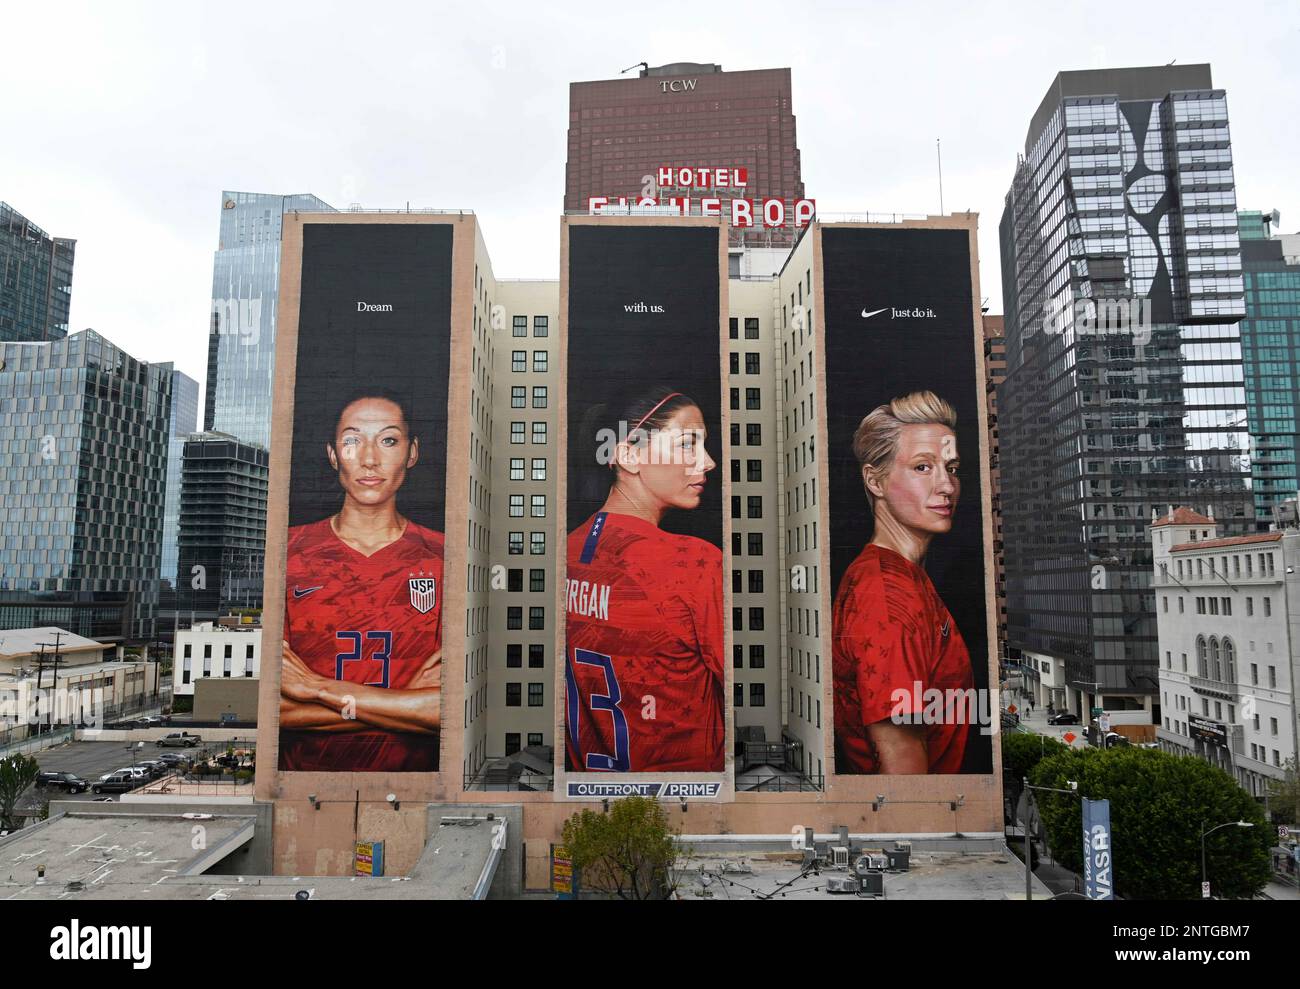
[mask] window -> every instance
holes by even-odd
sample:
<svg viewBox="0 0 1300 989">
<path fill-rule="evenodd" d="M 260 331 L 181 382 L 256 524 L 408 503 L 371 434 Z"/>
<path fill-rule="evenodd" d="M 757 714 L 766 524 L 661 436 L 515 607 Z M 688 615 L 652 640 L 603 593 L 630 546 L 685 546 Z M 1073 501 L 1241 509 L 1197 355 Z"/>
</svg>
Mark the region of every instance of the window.
<svg viewBox="0 0 1300 989">
<path fill-rule="evenodd" d="M 525 372 L 527 369 L 527 351 L 521 350 L 512 351 L 512 372 Z"/>
<path fill-rule="evenodd" d="M 535 445 L 545 444 L 547 440 L 547 423 L 544 421 L 534 421 L 532 424 L 532 443 Z"/>
<path fill-rule="evenodd" d="M 761 409 L 761 392 L 759 388 L 745 388 L 745 395 L 746 409 L 751 410 L 757 410 Z"/>
<path fill-rule="evenodd" d="M 746 471 L 746 481 L 757 483 L 762 481 L 762 460 L 749 459 L 746 463 L 747 473 Z"/>
<path fill-rule="evenodd" d="M 732 588 L 733 594 L 737 594 L 741 593 L 743 589 L 742 584 L 742 571 L 737 569 L 732 571 Z"/>
<path fill-rule="evenodd" d="M 530 516 L 536 518 L 542 518 L 546 517 L 546 496 L 541 494 L 535 494 L 531 496 L 530 509 Z"/>
<path fill-rule="evenodd" d="M 544 607 L 529 607 L 529 630 L 544 630 L 544 619 L 545 611 Z"/>
<path fill-rule="evenodd" d="M 1271 617 L 1271 598 L 1266 595 L 1263 599 L 1263 609 L 1265 617 Z"/>
<path fill-rule="evenodd" d="M 741 496 L 731 496 L 731 517 L 737 519 L 741 518 Z"/>
<path fill-rule="evenodd" d="M 731 480 L 734 484 L 740 482 L 741 478 L 740 459 L 732 459 L 730 462 L 730 468 Z"/>
<path fill-rule="evenodd" d="M 743 631 L 743 608 L 737 607 L 733 607 L 733 631 Z"/>
<path fill-rule="evenodd" d="M 545 570 L 533 568 L 529 572 L 529 591 L 535 593 L 544 592 L 545 588 Z"/>
<path fill-rule="evenodd" d="M 511 494 L 509 497 L 509 517 L 524 517 L 524 495 L 520 494 Z"/>
<path fill-rule="evenodd" d="M 738 644 L 733 646 L 733 668 L 738 669 L 743 668 L 743 646 Z"/>
<path fill-rule="evenodd" d="M 764 609 L 760 607 L 750 607 L 749 614 L 750 629 L 753 631 L 760 631 L 764 629 Z"/>
<path fill-rule="evenodd" d="M 732 552 L 733 556 L 743 556 L 743 545 L 742 541 L 743 537 L 741 533 L 733 531 L 731 535 L 732 545 Z"/>
<path fill-rule="evenodd" d="M 543 555 L 546 551 L 546 537 L 545 532 L 537 532 L 535 531 L 530 533 L 530 553 L 533 555 Z"/>
<path fill-rule="evenodd" d="M 184 658 L 191 658 L 192 654 L 192 644 L 186 643 L 184 646 L 184 652 L 183 654 Z"/>
<path fill-rule="evenodd" d="M 507 645 L 506 664 L 507 668 L 520 668 L 522 665 L 522 645 L 516 643 Z"/>
<path fill-rule="evenodd" d="M 739 354 L 734 352 L 729 354 L 729 372 L 732 374 L 739 374 Z"/>
<path fill-rule="evenodd" d="M 534 643 L 529 645 L 529 658 L 528 662 L 529 668 L 544 668 L 545 664 L 544 649 L 544 645 L 540 643 Z"/>
<path fill-rule="evenodd" d="M 246 661 L 252 660 L 254 657 L 254 647 L 252 644 L 248 644 L 246 647 L 245 657 Z"/>
<path fill-rule="evenodd" d="M 1270 729 L 1273 736 L 1278 736 L 1278 719 L 1275 717 L 1270 717 Z"/>
<path fill-rule="evenodd" d="M 188 661 L 183 664 L 182 673 L 182 684 L 189 684 L 191 680 L 191 667 Z"/>
<path fill-rule="evenodd" d="M 750 694 L 749 703 L 751 707 L 760 707 L 765 706 L 765 684 L 761 682 L 754 682 L 750 684 Z"/>
<path fill-rule="evenodd" d="M 507 591 L 515 593 L 522 592 L 523 588 L 523 569 L 513 568 L 508 570 L 508 582 Z"/>
<path fill-rule="evenodd" d="M 505 733 L 505 755 L 508 756 L 520 752 L 520 739 L 521 737 L 519 733 Z"/>
<path fill-rule="evenodd" d="M 543 744 L 543 733 L 539 732 L 528 733 L 527 738 L 529 747 L 540 746 Z"/>
<path fill-rule="evenodd" d="M 522 684 L 517 682 L 508 682 L 506 685 L 506 707 L 521 707 Z"/>
<path fill-rule="evenodd" d="M 729 435 L 730 444 L 737 447 L 740 443 L 740 425 L 734 422 L 730 424 Z"/>
<path fill-rule="evenodd" d="M 547 478 L 547 463 L 546 458 L 532 458 L 532 481 L 545 481 Z"/>
<path fill-rule="evenodd" d="M 509 468 L 510 472 L 509 476 L 511 481 L 521 481 L 525 480 L 525 462 L 524 458 L 510 458 L 509 463 Z"/>
<path fill-rule="evenodd" d="M 746 423 L 746 445 L 761 445 L 761 423 Z"/>
<path fill-rule="evenodd" d="M 545 409 L 548 405 L 548 391 L 546 386 L 535 386 L 532 390 L 532 407 L 535 409 Z"/>
<path fill-rule="evenodd" d="M 548 368 L 548 352 L 544 350 L 536 351 L 533 352 L 533 371 L 543 373 L 547 372 Z"/>
<path fill-rule="evenodd" d="M 525 441 L 525 423 L 521 421 L 512 421 L 510 425 L 510 444 L 523 444 Z"/>
<path fill-rule="evenodd" d="M 1277 679 L 1276 666 L 1268 666 L 1268 685 L 1270 689 L 1276 689 L 1277 685 Z"/>
<path fill-rule="evenodd" d="M 729 339 L 738 339 L 738 325 L 739 321 L 737 317 L 729 317 Z"/>
<path fill-rule="evenodd" d="M 523 531 L 508 533 L 508 553 L 511 555 L 523 555 Z"/>
<path fill-rule="evenodd" d="M 749 647 L 749 664 L 751 669 L 761 669 L 765 667 L 765 646 L 762 644 L 751 644 Z"/>
<path fill-rule="evenodd" d="M 533 330 L 533 336 L 536 338 L 546 338 L 549 334 L 549 323 L 548 316 L 544 315 L 539 315 L 534 317 Z"/>
<path fill-rule="evenodd" d="M 744 686 L 740 683 L 735 683 L 733 693 L 734 707 L 744 707 Z"/>
<path fill-rule="evenodd" d="M 762 496 L 747 496 L 747 516 L 751 519 L 758 519 L 762 518 Z"/>
<path fill-rule="evenodd" d="M 528 707 L 539 707 L 543 706 L 544 700 L 544 684 L 540 682 L 530 682 L 528 685 Z"/>
<path fill-rule="evenodd" d="M 752 375 L 760 374 L 760 354 L 755 352 L 745 352 L 745 373 Z"/>
<path fill-rule="evenodd" d="M 528 320 L 527 316 L 515 315 L 512 321 L 512 336 L 518 338 L 527 336 L 527 332 Z"/>
<path fill-rule="evenodd" d="M 745 339 L 759 339 L 759 318 L 747 317 L 745 320 Z"/>
<path fill-rule="evenodd" d="M 751 556 L 758 556 L 763 554 L 763 538 L 762 533 L 749 533 L 747 537 L 747 554 Z"/>
<path fill-rule="evenodd" d="M 763 570 L 748 570 L 748 587 L 749 593 L 763 593 Z"/>
<path fill-rule="evenodd" d="M 526 402 L 527 390 L 525 386 L 511 386 L 511 400 L 510 404 L 512 408 L 526 408 Z"/>
<path fill-rule="evenodd" d="M 205 659 L 210 659 L 212 656 L 212 645 L 209 643 L 204 645 L 204 650 L 203 655 Z"/>
<path fill-rule="evenodd" d="M 522 630 L 522 607 L 513 606 L 507 608 L 507 630 Z"/>
<path fill-rule="evenodd" d="M 1252 616 L 1254 612 L 1253 601 L 1253 597 L 1246 597 L 1246 616 Z"/>
<path fill-rule="evenodd" d="M 739 410 L 740 406 L 740 388 L 729 388 L 730 410 Z"/>
</svg>

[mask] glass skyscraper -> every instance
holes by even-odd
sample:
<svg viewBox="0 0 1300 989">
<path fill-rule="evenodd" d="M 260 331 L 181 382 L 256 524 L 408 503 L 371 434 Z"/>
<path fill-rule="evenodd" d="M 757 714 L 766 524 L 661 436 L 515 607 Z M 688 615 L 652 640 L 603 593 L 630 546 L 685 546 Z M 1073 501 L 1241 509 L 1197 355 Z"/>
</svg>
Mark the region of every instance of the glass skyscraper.
<svg viewBox="0 0 1300 989">
<path fill-rule="evenodd" d="M 49 343 L 0 343 L 0 628 L 57 626 L 91 638 L 148 641 L 154 639 L 173 378 L 173 365 L 140 362 L 89 329 Z"/>
<path fill-rule="evenodd" d="M 45 341 L 67 337 L 75 241 L 50 236 L 7 204 L 0 201 L 0 341 Z"/>
<path fill-rule="evenodd" d="M 168 448 L 167 472 L 160 579 L 168 584 L 171 590 L 175 590 L 177 573 L 181 479 L 184 443 L 187 436 L 197 431 L 199 386 L 197 382 L 178 371 L 173 371 L 172 409 Z"/>
<path fill-rule="evenodd" d="M 1246 299 L 1246 318 L 1241 324 L 1242 348 L 1249 429 L 1253 440 L 1252 472 L 1256 522 L 1261 531 L 1269 526 L 1276 503 L 1299 497 L 1300 479 L 1296 466 L 1300 458 L 1300 434 L 1297 430 L 1297 411 L 1300 407 L 1300 234 L 1270 236 L 1269 214 L 1242 211 L 1239 216 Z"/>
<path fill-rule="evenodd" d="M 1221 535 L 1242 534 L 1254 526 L 1239 323 L 1246 310 L 1225 92 L 1213 88 L 1208 64 L 1059 73 L 1034 116 L 1000 221 L 1008 374 L 998 393 L 1009 646 L 1022 649 L 1040 699 L 1088 715 L 1092 706 L 1149 708 L 1158 703 L 1158 651 L 1148 526 L 1153 514 L 1180 505 L 1214 513 Z"/>
<path fill-rule="evenodd" d="M 333 208 L 313 195 L 275 195 L 224 191 L 222 198 L 219 247 L 215 254 L 209 336 L 206 399 L 203 429 L 223 432 L 263 447 L 269 447 L 282 217 L 288 211 L 333 212 Z"/>
</svg>

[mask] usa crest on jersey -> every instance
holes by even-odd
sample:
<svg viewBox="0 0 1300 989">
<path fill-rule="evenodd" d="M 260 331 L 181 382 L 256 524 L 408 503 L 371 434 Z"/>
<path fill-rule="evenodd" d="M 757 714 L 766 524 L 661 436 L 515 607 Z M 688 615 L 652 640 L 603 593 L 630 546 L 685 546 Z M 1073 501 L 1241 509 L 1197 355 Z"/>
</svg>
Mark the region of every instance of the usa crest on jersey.
<svg viewBox="0 0 1300 989">
<path fill-rule="evenodd" d="M 411 605 L 422 614 L 426 614 L 433 609 L 436 603 L 436 580 L 431 577 L 413 577 L 408 580 L 410 601 Z"/>
</svg>

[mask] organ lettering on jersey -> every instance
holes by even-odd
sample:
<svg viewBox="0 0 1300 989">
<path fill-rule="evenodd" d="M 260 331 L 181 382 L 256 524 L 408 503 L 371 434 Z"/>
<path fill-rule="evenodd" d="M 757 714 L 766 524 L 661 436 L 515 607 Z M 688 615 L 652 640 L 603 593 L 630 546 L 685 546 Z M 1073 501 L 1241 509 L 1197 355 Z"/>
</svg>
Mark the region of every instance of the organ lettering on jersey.
<svg viewBox="0 0 1300 989">
<path fill-rule="evenodd" d="M 609 618 L 609 607 L 610 589 L 609 585 L 589 581 L 568 579 L 567 584 L 567 611 L 571 614 L 597 618 L 606 622 Z"/>
</svg>

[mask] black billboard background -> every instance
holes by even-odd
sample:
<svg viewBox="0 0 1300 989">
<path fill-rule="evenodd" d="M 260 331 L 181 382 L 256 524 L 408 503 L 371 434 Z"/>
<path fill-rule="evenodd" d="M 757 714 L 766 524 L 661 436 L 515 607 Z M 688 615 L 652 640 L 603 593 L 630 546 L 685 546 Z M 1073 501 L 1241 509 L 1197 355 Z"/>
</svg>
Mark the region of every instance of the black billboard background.
<svg viewBox="0 0 1300 989">
<path fill-rule="evenodd" d="M 723 431 L 721 413 L 720 305 L 719 234 L 715 227 L 676 227 L 572 225 L 569 229 L 567 515 L 567 532 L 575 530 L 602 506 L 612 482 L 612 469 L 597 462 L 597 433 L 603 428 L 617 431 L 621 404 L 656 382 L 688 395 L 699 404 L 707 430 L 706 450 L 717 463 L 697 510 L 667 512 L 661 526 L 666 531 L 705 539 L 722 549 Z M 626 312 L 625 305 L 664 306 L 664 312 Z"/>
<path fill-rule="evenodd" d="M 324 444 L 332 439 L 338 401 L 358 388 L 368 386 L 394 391 L 407 399 L 411 430 L 419 439 L 419 461 L 409 472 L 397 498 L 398 510 L 411 521 L 438 532 L 444 531 L 451 295 L 452 227 L 440 224 L 304 224 L 288 525 L 292 527 L 317 521 L 337 512 L 344 499 L 337 472 L 329 466 Z M 393 312 L 357 312 L 357 302 L 393 305 Z"/>
<path fill-rule="evenodd" d="M 878 406 L 910 392 L 929 389 L 948 401 L 956 410 L 961 493 L 951 532 L 932 541 L 923 565 L 969 647 L 975 688 L 988 689 L 986 582 L 983 515 L 987 510 L 980 485 L 979 406 L 984 392 L 977 371 L 968 232 L 964 230 L 854 229 L 823 229 L 825 354 L 828 451 L 831 589 L 832 600 L 845 571 L 872 537 L 873 522 L 851 440 L 863 417 Z M 961 772 L 992 772 L 991 737 L 972 729 Z M 886 313 L 864 320 L 862 313 L 884 308 L 934 310 L 935 319 L 892 319 Z"/>
</svg>

